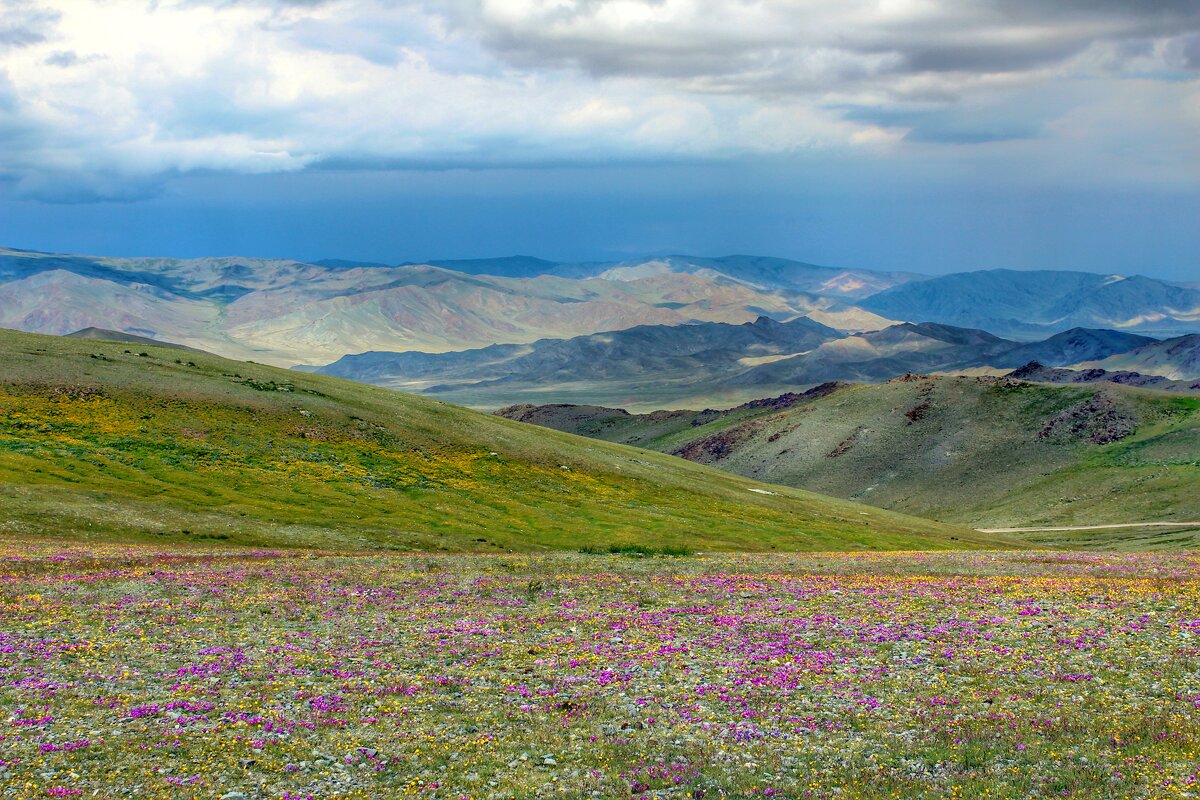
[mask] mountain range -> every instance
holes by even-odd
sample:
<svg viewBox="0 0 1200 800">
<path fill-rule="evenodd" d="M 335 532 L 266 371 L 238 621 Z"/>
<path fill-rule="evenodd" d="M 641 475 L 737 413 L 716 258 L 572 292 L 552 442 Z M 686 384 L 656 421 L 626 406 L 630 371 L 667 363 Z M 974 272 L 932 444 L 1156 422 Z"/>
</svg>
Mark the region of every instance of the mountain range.
<svg viewBox="0 0 1200 800">
<path fill-rule="evenodd" d="M 437 259 L 421 262 L 403 262 L 394 266 L 430 265 L 468 274 L 520 278 L 529 278 L 547 275 L 580 279 L 597 277 L 614 280 L 638 280 L 648 277 L 675 274 L 690 274 L 736 281 L 759 289 L 781 290 L 848 299 L 866 297 L 888 288 L 911 281 L 924 280 L 927 276 L 912 273 L 833 268 L 784 258 L 747 255 L 733 255 L 721 257 L 700 257 L 684 255 L 666 255 L 611 262 L 556 262 L 528 256 L 453 260 Z M 383 263 L 324 260 L 315 263 L 337 267 L 385 267 Z"/>
<path fill-rule="evenodd" d="M 954 371 L 981 367 L 1010 369 L 1035 360 L 1049 367 L 1105 358 L 1158 341 L 1148 337 L 1117 331 L 1073 329 L 1032 344 L 1003 339 L 983 331 L 931 323 L 901 323 L 876 331 L 848 335 L 804 317 L 785 322 L 764 317 L 741 325 L 710 323 L 681 326 L 642 326 L 622 331 L 445 354 L 375 352 L 346 356 L 316 372 L 412 391 L 419 391 L 472 406 L 489 407 L 549 399 L 587 403 L 615 403 L 641 410 L 658 403 L 676 407 L 692 402 L 721 402 L 759 396 L 765 391 L 783 391 L 833 380 L 878 382 L 911 372 Z"/>
<path fill-rule="evenodd" d="M 1060 271 L 1019 271 L 999 269 L 954 274 L 894 286 L 859 301 L 860 306 L 893 319 L 932 320 L 952 325 L 985 329 L 998 335 L 1030 339 L 1076 327 L 1107 328 L 1140 332 L 1160 337 L 1195 332 L 1200 326 L 1200 291 L 1193 287 L 1160 281 L 1139 275 L 1126 276 Z"/>
<path fill-rule="evenodd" d="M 1141 347 L 1123 352 L 1117 352 L 1107 357 L 1094 356 L 1092 360 L 1086 361 L 1080 366 L 1112 370 L 1127 370 L 1156 375 L 1179 381 L 1192 381 L 1200 379 L 1200 335 L 1191 334 L 1159 342 L 1149 343 Z"/>
<path fill-rule="evenodd" d="M 677 325 L 703 322 L 746 323 L 764 315 L 782 321 L 802 315 L 845 334 L 877 331 L 903 321 L 984 330 L 1009 340 L 1036 340 L 1074 328 L 1109 329 L 1161 337 L 1200 332 L 1200 289 L 1139 276 L 1128 277 L 1074 272 L 989 270 L 934 277 L 905 273 L 826 267 L 780 258 L 740 255 L 713 258 L 676 255 L 593 263 L 554 262 L 525 256 L 487 259 L 383 263 L 332 259 L 310 263 L 280 259 L 227 257 L 190 259 L 98 257 L 0 249 L 0 327 L 60 335 L 91 327 L 165 340 L 227 356 L 281 365 L 326 364 L 346 355 L 374 351 L 447 352 L 615 331 L 646 325 Z"/>
<path fill-rule="evenodd" d="M 348 356 L 314 371 L 409 391 L 420 391 L 467 404 L 493 408 L 511 399 L 532 396 L 640 397 L 643 402 L 711 392 L 745 369 L 746 361 L 811 349 L 846 335 L 803 316 L 783 323 L 764 316 L 744 324 L 706 323 L 677 326 L 652 325 L 571 338 L 542 340 L 525 345 L 499 345 L 476 350 L 445 354 L 377 352 Z"/>
</svg>

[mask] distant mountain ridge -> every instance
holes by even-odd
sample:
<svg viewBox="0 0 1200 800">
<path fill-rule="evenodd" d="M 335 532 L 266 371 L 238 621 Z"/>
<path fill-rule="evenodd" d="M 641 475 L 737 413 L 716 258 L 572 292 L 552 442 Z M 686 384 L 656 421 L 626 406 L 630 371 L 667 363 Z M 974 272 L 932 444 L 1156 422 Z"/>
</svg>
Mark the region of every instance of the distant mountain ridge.
<svg viewBox="0 0 1200 800">
<path fill-rule="evenodd" d="M 911 273 L 832 268 L 783 258 L 747 255 L 734 255 L 711 258 L 680 255 L 659 257 L 619 263 L 609 267 L 601 274 L 606 277 L 620 279 L 652 273 L 716 274 L 761 288 L 773 288 L 846 299 L 857 299 L 869 296 L 887 288 L 927 279 L 927 276 Z"/>
<path fill-rule="evenodd" d="M 745 322 L 765 314 L 786 319 L 811 310 L 840 315 L 848 308 L 834 299 L 756 289 L 730 279 L 694 274 L 655 275 L 631 281 L 563 277 L 513 278 L 464 273 L 430 265 L 394 267 L 364 266 L 344 262 L 321 265 L 284 260 L 229 258 L 185 259 L 119 259 L 0 250 L 0 327 L 61 335 L 90 326 L 166 340 L 220 354 L 284 365 L 331 361 L 345 354 L 370 350 L 456 351 L 499 343 L 517 343 L 653 324 L 675 325 L 699 321 Z M 865 320 L 879 319 L 865 312 L 856 313 Z"/>
<path fill-rule="evenodd" d="M 894 319 L 934 320 L 957 326 L 981 328 L 1003 336 L 1030 339 L 1077 327 L 1116 329 L 1168 336 L 1200 329 L 1200 290 L 1136 275 L 1131 277 L 1062 271 L 1020 271 L 999 269 L 954 274 L 891 287 L 858 302 L 864 308 Z"/>
<path fill-rule="evenodd" d="M 1016 368 L 1033 361 L 1054 366 L 1058 366 L 1105 358 L 1115 354 L 1124 353 L 1159 341 L 1151 337 L 1120 331 L 1078 327 L 1054 335 L 1042 341 L 1026 343 L 1007 351 L 990 361 L 987 365 L 999 368 Z"/>
<path fill-rule="evenodd" d="M 664 274 L 702 274 L 727 278 L 760 288 L 782 289 L 818 295 L 845 298 L 865 297 L 892 286 L 928 278 L 915 273 L 835 268 L 784 258 L 741 254 L 715 257 L 706 257 L 676 254 L 603 262 L 558 262 L 525 255 L 491 258 L 461 259 L 439 259 L 400 262 L 392 266 L 432 265 L 467 274 L 520 278 L 528 278 L 549 275 L 574 278 L 602 277 L 618 280 L 628 280 Z M 348 267 L 383 267 L 388 265 L 376 262 L 362 262 L 328 259 L 313 263 L 327 266 Z"/>
<path fill-rule="evenodd" d="M 1107 383 L 1167 391 L 1200 392 L 1200 381 L 1175 380 L 1158 375 L 1151 375 L 1130 371 L 1111 371 L 1099 368 L 1076 368 L 1050 367 L 1033 360 L 1005 376 L 1012 379 L 1046 383 L 1073 384 Z"/>
<path fill-rule="evenodd" d="M 807 385 L 832 380 L 875 381 L 884 380 L 909 372 L 924 372 L 957 368 L 987 360 L 1018 345 L 1014 342 L 1003 339 L 984 331 L 926 322 L 922 323 L 903 323 L 877 331 L 858 334 L 837 341 L 825 343 L 809 352 L 758 366 L 737 377 L 736 382 L 747 385 Z"/>
<path fill-rule="evenodd" d="M 609 378 L 642 377 L 649 373 L 662 377 L 675 372 L 700 378 L 736 367 L 738 360 L 753 355 L 764 356 L 797 348 L 812 347 L 845 334 L 803 316 L 783 323 L 764 316 L 745 324 L 703 323 L 679 326 L 643 326 L 571 338 L 541 340 L 525 345 L 498 345 L 478 350 L 442 354 L 374 352 L 347 356 L 314 372 L 382 383 L 434 377 L 443 381 L 461 377 L 475 383 L 482 381 L 513 382 L 526 381 L 601 380 Z"/>
<path fill-rule="evenodd" d="M 1129 370 L 1158 375 L 1175 380 L 1188 381 L 1200 379 L 1200 334 L 1191 334 L 1171 339 L 1150 343 L 1136 349 L 1106 356 L 1099 356 L 1079 366 L 1115 370 Z"/>
<path fill-rule="evenodd" d="M 737 325 L 710 323 L 682 326 L 645 326 L 560 340 L 543 340 L 524 345 L 500 345 L 478 350 L 442 354 L 374 352 L 348 356 L 313 371 L 405 390 L 432 394 L 455 402 L 491 408 L 548 398 L 579 403 L 607 403 L 626 396 L 638 408 L 657 399 L 670 406 L 696 398 L 727 396 L 732 400 L 767 389 L 783 391 L 833 381 L 880 382 L 908 373 L 949 372 L 980 367 L 1018 367 L 1035 359 L 1054 367 L 1131 350 L 1155 339 L 1121 332 L 1077 328 L 1032 344 L 1003 339 L 984 331 L 931 323 L 902 323 L 876 331 L 848 335 L 803 317 L 784 323 L 763 316 L 754 322 Z"/>
<path fill-rule="evenodd" d="M 558 262 L 524 255 L 478 259 L 437 259 L 399 264 L 332 259 L 309 263 L 285 259 L 222 257 L 182 259 L 97 257 L 0 248 L 0 327 L 59 335 L 93 327 L 174 342 L 222 355 L 285 366 L 330 363 L 345 355 L 370 351 L 448 352 L 571 337 L 648 325 L 677 325 L 708 322 L 740 324 L 765 316 L 781 321 L 803 316 L 847 334 L 881 331 L 903 321 L 981 330 L 1008 340 L 1037 340 L 1075 328 L 1108 329 L 1164 337 L 1200 331 L 1200 289 L 1146 278 L 1065 272 L 996 270 L 932 277 L 909 273 L 827 267 L 790 259 L 749 255 L 710 257 L 670 255 L 605 262 Z M 1087 354 L 1088 344 L 1080 339 L 1080 357 L 1106 358 L 1103 346 Z M 783 367 L 763 368 L 767 376 Z M 924 342 L 926 351 L 943 347 Z"/>
</svg>

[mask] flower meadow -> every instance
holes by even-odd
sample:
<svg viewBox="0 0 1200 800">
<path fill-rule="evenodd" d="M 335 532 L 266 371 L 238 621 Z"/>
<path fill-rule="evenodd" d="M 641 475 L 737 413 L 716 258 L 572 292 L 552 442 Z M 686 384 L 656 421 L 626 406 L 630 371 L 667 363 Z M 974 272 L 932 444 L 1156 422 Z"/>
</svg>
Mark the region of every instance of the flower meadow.
<svg viewBox="0 0 1200 800">
<path fill-rule="evenodd" d="M 949 553 L 742 555 L 642 558 L 607 555 L 387 555 L 60 544 L 10 539 L 0 554 L 0 797 L 275 798 L 581 798 L 1200 797 L 1200 563 L 1191 554 Z"/>
</svg>

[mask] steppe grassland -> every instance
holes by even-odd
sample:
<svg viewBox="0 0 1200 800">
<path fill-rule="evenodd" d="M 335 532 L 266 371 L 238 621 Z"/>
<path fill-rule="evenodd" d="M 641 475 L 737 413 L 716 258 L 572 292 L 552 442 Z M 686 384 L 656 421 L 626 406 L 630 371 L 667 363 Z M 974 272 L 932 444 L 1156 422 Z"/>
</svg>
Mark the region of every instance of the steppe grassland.
<svg viewBox="0 0 1200 800">
<path fill-rule="evenodd" d="M 1200 580 L 1192 554 L 946 553 L 743 555 L 655 558 L 560 554 L 551 556 L 360 555 L 65 543 L 21 538 L 4 541 L 0 569 L 0 708 L 0 797 L 70 796 L 203 798 L 854 797 L 1185 797 L 1196 793 L 1200 760 Z"/>
<path fill-rule="evenodd" d="M 0 331 L 0 534 L 55 535 L 66 529 L 94 539 L 188 544 L 216 540 L 242 545 L 413 550 L 553 550 L 617 544 L 682 547 L 705 550 L 949 549 L 1003 545 L 987 535 L 801 491 L 773 488 L 674 458 L 523 425 L 439 402 L 336 379 L 175 350 Z"/>
</svg>

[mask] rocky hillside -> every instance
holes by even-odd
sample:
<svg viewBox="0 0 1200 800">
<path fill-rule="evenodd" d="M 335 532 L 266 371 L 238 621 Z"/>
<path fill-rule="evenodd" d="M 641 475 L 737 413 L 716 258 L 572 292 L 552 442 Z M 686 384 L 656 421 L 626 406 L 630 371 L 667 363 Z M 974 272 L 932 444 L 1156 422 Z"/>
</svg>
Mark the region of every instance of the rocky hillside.
<svg viewBox="0 0 1200 800">
<path fill-rule="evenodd" d="M 1007 378 L 962 378 L 907 376 L 882 385 L 831 384 L 726 410 L 681 411 L 629 414 L 619 409 L 554 405 L 512 407 L 498 413 L 510 418 L 668 453 L 767 482 L 805 488 L 889 508 L 982 527 L 1092 524 L 1152 520 L 1200 520 L 1200 396 L 1173 396 L 1110 384 L 1044 385 Z"/>
</svg>

